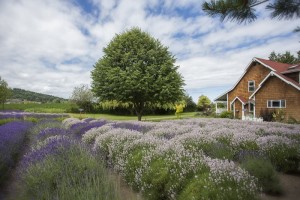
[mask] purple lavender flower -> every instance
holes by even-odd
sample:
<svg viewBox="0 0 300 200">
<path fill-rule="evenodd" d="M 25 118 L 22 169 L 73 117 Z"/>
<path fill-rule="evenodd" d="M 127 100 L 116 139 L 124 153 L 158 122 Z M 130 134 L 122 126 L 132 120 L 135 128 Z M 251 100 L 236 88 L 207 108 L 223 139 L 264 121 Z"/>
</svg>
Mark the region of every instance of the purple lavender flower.
<svg viewBox="0 0 300 200">
<path fill-rule="evenodd" d="M 48 128 L 44 129 L 38 133 L 40 134 L 37 135 L 37 139 L 39 140 L 43 140 L 51 136 L 60 135 L 68 135 L 69 133 L 69 131 L 63 128 L 56 127 L 54 128 Z"/>
<path fill-rule="evenodd" d="M 59 154 L 63 153 L 63 151 L 71 146 L 71 145 L 75 143 L 68 137 L 60 136 L 54 137 L 49 137 L 44 145 L 41 146 L 36 149 L 34 149 L 30 152 L 26 154 L 23 158 L 21 162 L 21 165 L 25 168 L 29 165 L 37 162 L 42 160 L 48 156 L 53 155 Z"/>
<path fill-rule="evenodd" d="M 91 129 L 96 127 L 100 127 L 106 124 L 108 122 L 105 120 L 100 120 L 98 121 L 92 121 L 89 123 L 82 121 L 82 122 L 71 125 L 70 130 L 71 134 L 72 132 L 76 138 L 81 139 L 82 135 L 87 131 Z"/>
<path fill-rule="evenodd" d="M 13 121 L 15 122 L 10 122 L 0 126 L 0 173 L 4 175 L 8 169 L 14 165 L 15 163 L 17 154 L 20 153 L 21 148 L 25 138 L 26 133 L 33 124 L 29 122 L 19 121 Z M 0 177 L 0 182 L 2 181 Z"/>
</svg>

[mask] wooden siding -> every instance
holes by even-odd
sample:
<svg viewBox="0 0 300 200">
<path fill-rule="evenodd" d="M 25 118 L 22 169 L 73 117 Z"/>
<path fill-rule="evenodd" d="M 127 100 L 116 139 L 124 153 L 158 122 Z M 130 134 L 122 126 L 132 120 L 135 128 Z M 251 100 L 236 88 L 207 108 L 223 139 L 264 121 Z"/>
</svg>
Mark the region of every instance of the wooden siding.
<svg viewBox="0 0 300 200">
<path fill-rule="evenodd" d="M 274 77 L 271 77 L 264 83 L 262 88 L 255 94 L 255 105 L 256 117 L 261 117 L 260 114 L 263 109 L 268 109 L 267 106 L 267 101 L 270 100 L 286 100 L 286 108 L 283 108 L 284 112 L 285 112 L 286 120 L 290 117 L 292 117 L 296 119 L 296 120 L 300 120 L 300 91 L 295 88 L 292 86 L 287 84 L 283 81 L 281 80 L 277 77 L 273 76 Z M 274 107 L 269 109 L 274 110 Z"/>
<path fill-rule="evenodd" d="M 247 72 L 244 75 L 240 81 L 233 90 L 228 93 L 228 109 L 231 109 L 230 104 L 234 99 L 237 96 L 241 96 L 247 99 L 249 98 L 249 96 L 254 92 L 248 92 L 248 81 L 254 80 L 255 82 L 255 89 L 256 89 L 261 81 L 268 75 L 270 71 L 271 70 L 259 64 L 257 64 L 254 66 L 249 67 Z"/>
</svg>

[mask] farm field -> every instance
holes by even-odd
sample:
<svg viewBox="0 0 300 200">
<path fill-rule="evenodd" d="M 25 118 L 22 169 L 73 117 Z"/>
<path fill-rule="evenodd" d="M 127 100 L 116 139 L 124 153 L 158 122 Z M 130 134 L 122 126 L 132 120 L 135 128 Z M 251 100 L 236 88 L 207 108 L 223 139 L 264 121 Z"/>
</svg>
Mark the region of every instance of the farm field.
<svg viewBox="0 0 300 200">
<path fill-rule="evenodd" d="M 40 103 L 42 104 L 34 103 L 17 103 L 5 104 L 5 110 L 18 110 L 28 112 L 47 113 L 63 113 L 70 112 L 71 108 L 73 107 L 77 107 L 76 105 L 68 102 L 63 102 L 65 103 Z"/>
<path fill-rule="evenodd" d="M 1 186 L 10 185 L 8 190 L 3 189 L 5 195 L 13 199 L 20 198 L 14 194 L 20 194 L 26 199 L 53 199 L 57 198 L 68 199 L 100 199 L 121 199 L 125 197 L 129 199 L 241 199 L 273 199 L 269 194 L 278 195 L 275 199 L 284 199 L 286 190 L 285 182 L 280 182 L 287 172 L 296 182 L 300 177 L 292 174 L 299 174 L 300 126 L 278 123 L 254 122 L 224 119 L 213 119 L 199 118 L 163 121 L 159 122 L 116 121 L 105 119 L 86 119 L 68 118 L 61 122 L 54 118 L 35 122 L 13 121 L 0 126 L 0 138 L 1 174 L 5 174 Z M 16 180 L 10 180 L 9 176 L 14 171 L 18 172 Z M 27 150 L 21 147 L 25 144 L 28 146 Z"/>
</svg>

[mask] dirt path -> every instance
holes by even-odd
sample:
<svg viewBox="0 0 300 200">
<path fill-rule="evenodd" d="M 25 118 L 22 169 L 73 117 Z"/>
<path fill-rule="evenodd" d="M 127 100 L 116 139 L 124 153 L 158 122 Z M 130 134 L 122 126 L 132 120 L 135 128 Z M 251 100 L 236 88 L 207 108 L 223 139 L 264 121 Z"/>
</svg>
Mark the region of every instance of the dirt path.
<svg viewBox="0 0 300 200">
<path fill-rule="evenodd" d="M 272 196 L 263 194 L 261 199 L 264 200 L 299 200 L 300 198 L 300 176 L 298 175 L 294 175 L 280 174 L 279 177 L 280 177 L 280 181 L 282 185 L 284 193 L 282 196 Z"/>
</svg>

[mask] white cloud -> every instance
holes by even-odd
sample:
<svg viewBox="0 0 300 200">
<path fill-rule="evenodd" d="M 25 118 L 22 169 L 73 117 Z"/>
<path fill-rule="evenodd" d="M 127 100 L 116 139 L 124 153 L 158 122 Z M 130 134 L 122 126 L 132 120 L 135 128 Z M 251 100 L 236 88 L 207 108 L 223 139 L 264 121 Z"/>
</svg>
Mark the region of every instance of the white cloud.
<svg viewBox="0 0 300 200">
<path fill-rule="evenodd" d="M 69 97 L 74 87 L 80 84 L 91 84 L 90 72 L 94 63 L 103 55 L 102 50 L 116 34 L 134 26 L 138 26 L 160 40 L 164 45 L 169 46 L 170 51 L 177 56 L 180 71 L 186 82 L 186 89 L 192 92 L 194 97 L 204 90 L 210 98 L 216 97 L 217 88 L 233 85 L 243 72 L 247 65 L 254 56 L 267 58 L 271 51 L 282 52 L 288 50 L 294 53 L 299 50 L 300 36 L 290 32 L 299 25 L 300 20 L 283 21 L 271 20 L 261 6 L 257 9 L 261 16 L 256 22 L 246 25 L 229 22 L 222 23 L 217 19 L 213 19 L 203 14 L 201 10 L 201 2 L 186 0 L 166 1 L 162 4 L 157 0 L 148 1 L 144 0 L 138 1 L 116 0 L 91 0 L 94 7 L 92 13 L 87 13 L 81 8 L 67 1 L 51 0 L 40 1 L 35 0 L 0 1 L 0 50 L 1 70 L 0 75 L 8 82 L 11 87 L 17 87 L 64 97 Z M 164 12 L 149 13 L 149 8 L 154 9 L 163 6 Z M 175 10 L 182 9 L 187 13 L 179 13 Z M 184 18 L 183 14 L 189 14 L 189 18 Z"/>
</svg>

